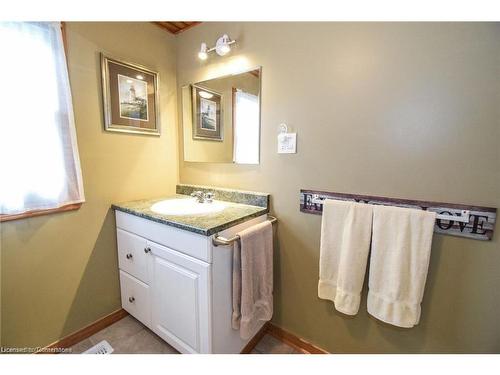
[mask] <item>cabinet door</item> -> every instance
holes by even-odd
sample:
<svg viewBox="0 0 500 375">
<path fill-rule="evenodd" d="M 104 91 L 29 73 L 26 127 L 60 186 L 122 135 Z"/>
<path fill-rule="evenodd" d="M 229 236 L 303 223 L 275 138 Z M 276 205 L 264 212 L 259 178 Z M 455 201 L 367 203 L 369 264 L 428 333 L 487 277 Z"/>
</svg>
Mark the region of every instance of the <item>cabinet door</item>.
<svg viewBox="0 0 500 375">
<path fill-rule="evenodd" d="M 211 321 L 209 305 L 210 297 L 209 281 L 210 277 L 210 265 L 204 262 L 157 244 L 148 243 L 153 260 L 151 284 L 152 292 L 152 329 L 161 337 L 182 353 L 211 353 Z"/>
</svg>

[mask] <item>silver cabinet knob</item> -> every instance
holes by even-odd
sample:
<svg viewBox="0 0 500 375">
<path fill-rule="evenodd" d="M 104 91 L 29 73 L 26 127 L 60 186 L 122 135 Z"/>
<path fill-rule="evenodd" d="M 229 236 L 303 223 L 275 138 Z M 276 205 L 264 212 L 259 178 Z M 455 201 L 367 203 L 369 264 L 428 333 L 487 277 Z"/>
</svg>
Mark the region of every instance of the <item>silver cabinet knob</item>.
<svg viewBox="0 0 500 375">
<path fill-rule="evenodd" d="M 126 254 L 126 256 L 127 259 L 132 259 L 133 257 L 134 256 L 130 253 Z"/>
<path fill-rule="evenodd" d="M 146 247 L 144 250 L 144 251 L 146 254 L 151 252 L 151 248 L 150 247 Z"/>
<path fill-rule="evenodd" d="M 132 303 L 136 300 L 135 299 L 134 297 L 129 297 L 129 302 Z"/>
</svg>

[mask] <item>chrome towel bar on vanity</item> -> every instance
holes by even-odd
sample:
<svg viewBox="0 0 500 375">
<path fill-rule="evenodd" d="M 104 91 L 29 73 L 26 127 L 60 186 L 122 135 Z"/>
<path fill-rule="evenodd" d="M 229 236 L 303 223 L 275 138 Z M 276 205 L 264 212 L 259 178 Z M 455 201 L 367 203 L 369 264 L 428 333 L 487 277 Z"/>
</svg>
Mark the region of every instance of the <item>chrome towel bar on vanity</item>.
<svg viewBox="0 0 500 375">
<path fill-rule="evenodd" d="M 216 234 L 212 239 L 212 243 L 214 247 L 221 246 L 225 246 L 230 245 L 234 242 L 240 239 L 240 235 L 236 235 L 228 239 L 223 237 Z M 277 223 L 277 218 L 270 215 L 268 215 L 268 219 L 273 225 L 276 221 Z"/>
</svg>

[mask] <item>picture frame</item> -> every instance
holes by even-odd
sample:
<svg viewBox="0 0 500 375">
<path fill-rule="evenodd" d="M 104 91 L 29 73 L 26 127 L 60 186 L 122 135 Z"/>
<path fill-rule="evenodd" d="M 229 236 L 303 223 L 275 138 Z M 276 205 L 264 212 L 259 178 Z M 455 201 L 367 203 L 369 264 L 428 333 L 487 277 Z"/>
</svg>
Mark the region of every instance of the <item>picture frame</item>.
<svg viewBox="0 0 500 375">
<path fill-rule="evenodd" d="M 202 86 L 192 85 L 193 129 L 192 133 L 193 139 L 200 140 L 223 141 L 222 105 L 223 95 L 217 92 L 203 87 Z"/>
<path fill-rule="evenodd" d="M 151 69 L 101 53 L 102 92 L 104 115 L 104 127 L 106 131 L 152 135 L 160 136 L 159 95 L 159 74 Z"/>
</svg>

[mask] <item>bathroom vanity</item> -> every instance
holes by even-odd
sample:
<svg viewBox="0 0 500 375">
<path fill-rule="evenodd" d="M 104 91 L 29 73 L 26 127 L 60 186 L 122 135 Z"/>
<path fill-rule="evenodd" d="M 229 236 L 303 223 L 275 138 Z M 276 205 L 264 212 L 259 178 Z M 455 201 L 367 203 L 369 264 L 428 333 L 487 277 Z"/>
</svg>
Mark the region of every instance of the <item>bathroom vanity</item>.
<svg viewBox="0 0 500 375">
<path fill-rule="evenodd" d="M 182 353 L 239 353 L 249 341 L 240 339 L 239 332 L 231 328 L 232 302 L 232 246 L 214 246 L 213 237 L 218 234 L 227 238 L 234 236 L 237 232 L 267 219 L 269 208 L 269 194 L 245 192 L 188 185 L 177 185 L 177 195 L 159 199 L 113 204 L 116 216 L 118 255 L 122 305 L 124 309 L 171 345 Z M 210 203 L 201 203 L 191 196 L 194 191 L 212 192 L 214 201 Z"/>
</svg>

